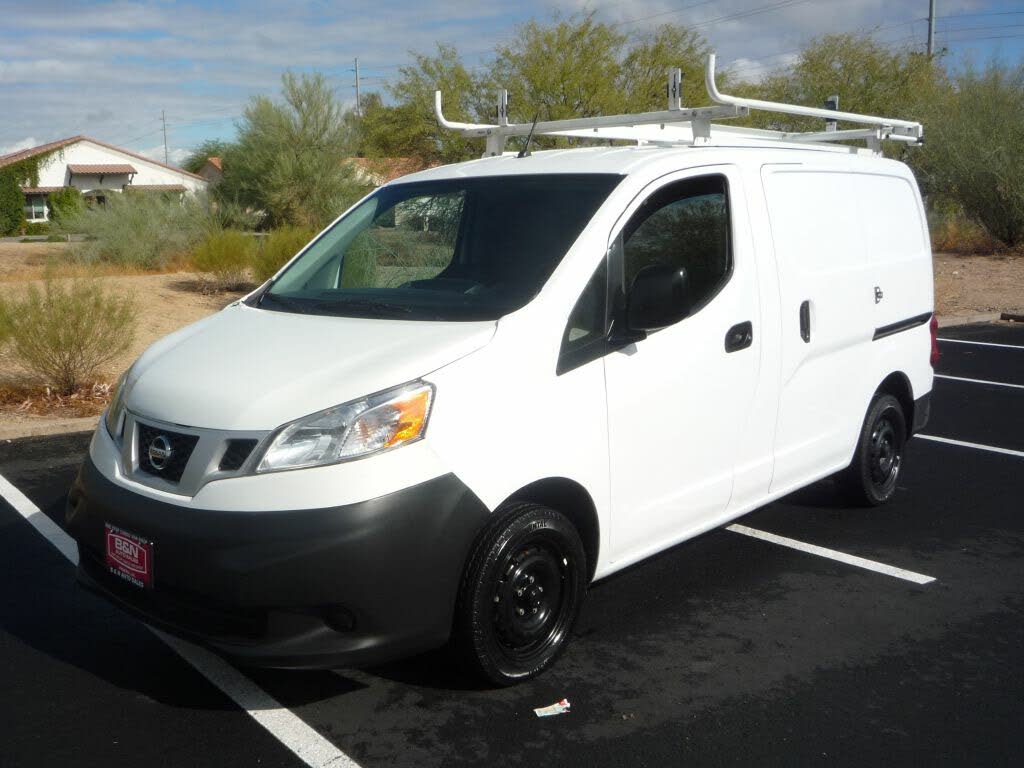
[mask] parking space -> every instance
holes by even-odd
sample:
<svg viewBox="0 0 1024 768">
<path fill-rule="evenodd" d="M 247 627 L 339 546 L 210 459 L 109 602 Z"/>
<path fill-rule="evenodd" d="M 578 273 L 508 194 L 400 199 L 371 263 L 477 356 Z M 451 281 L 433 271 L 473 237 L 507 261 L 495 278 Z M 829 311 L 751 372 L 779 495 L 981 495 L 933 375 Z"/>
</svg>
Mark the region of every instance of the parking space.
<svg viewBox="0 0 1024 768">
<path fill-rule="evenodd" d="M 912 442 L 897 499 L 877 511 L 844 507 L 828 480 L 737 520 L 737 524 L 812 546 L 812 552 L 720 528 L 593 586 L 567 655 L 541 679 L 509 690 L 482 690 L 443 651 L 372 669 L 313 672 L 246 671 L 248 709 L 265 716 L 278 706 L 337 750 L 302 752 L 302 734 L 283 747 L 280 722 L 258 722 L 206 678 L 139 624 L 74 586 L 72 569 L 9 502 L 0 502 L 0 552 L 6 576 L 0 588 L 0 645 L 7 695 L 0 704 L 0 763 L 7 765 L 98 765 L 127 759 L 151 765 L 345 765 L 348 758 L 364 766 L 534 763 L 547 765 L 792 764 L 822 761 L 844 764 L 1015 764 L 1024 759 L 1024 518 L 1021 514 L 1024 458 L 924 440 Z M 1024 390 L 940 378 L 936 383 L 929 435 L 1024 451 Z M 0 474 L 54 522 L 62 519 L 64 495 L 87 445 L 87 436 L 21 440 L 0 447 Z M 943 329 L 941 337 L 1003 346 L 943 342 L 939 374 L 1024 385 L 1024 328 L 999 325 Z M 936 579 L 922 584 L 815 554 L 817 546 Z M 572 703 L 570 714 L 540 720 L 531 711 L 565 697 Z"/>
</svg>

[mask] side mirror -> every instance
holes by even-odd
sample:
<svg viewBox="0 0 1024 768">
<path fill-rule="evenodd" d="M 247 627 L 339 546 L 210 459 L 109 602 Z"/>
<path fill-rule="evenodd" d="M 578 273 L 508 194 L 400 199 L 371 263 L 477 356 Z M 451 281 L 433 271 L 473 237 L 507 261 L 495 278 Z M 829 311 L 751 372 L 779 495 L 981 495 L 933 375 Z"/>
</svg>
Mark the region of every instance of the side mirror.
<svg viewBox="0 0 1024 768">
<path fill-rule="evenodd" d="M 635 277 L 626 299 L 626 318 L 628 328 L 632 331 L 651 331 L 669 326 L 686 317 L 690 311 L 690 305 L 688 297 L 688 277 L 685 268 L 662 265 L 651 265 L 640 270 Z"/>
</svg>

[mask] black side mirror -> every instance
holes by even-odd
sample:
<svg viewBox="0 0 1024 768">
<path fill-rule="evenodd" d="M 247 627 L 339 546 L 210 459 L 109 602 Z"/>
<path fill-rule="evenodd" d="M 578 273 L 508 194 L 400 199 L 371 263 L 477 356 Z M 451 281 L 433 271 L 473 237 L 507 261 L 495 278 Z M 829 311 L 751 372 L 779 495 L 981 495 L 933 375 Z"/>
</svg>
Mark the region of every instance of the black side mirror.
<svg viewBox="0 0 1024 768">
<path fill-rule="evenodd" d="M 642 268 L 637 274 L 627 296 L 626 305 L 626 317 L 628 328 L 633 331 L 651 331 L 669 326 L 686 317 L 690 311 L 690 305 L 688 297 L 688 278 L 685 268 L 662 265 L 653 265 Z"/>
</svg>

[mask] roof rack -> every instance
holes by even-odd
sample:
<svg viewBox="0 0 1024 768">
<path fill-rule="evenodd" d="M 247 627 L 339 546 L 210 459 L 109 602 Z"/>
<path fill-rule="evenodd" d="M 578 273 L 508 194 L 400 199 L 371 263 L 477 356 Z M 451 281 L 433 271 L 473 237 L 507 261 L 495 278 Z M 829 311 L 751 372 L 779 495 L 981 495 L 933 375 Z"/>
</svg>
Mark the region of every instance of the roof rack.
<svg viewBox="0 0 1024 768">
<path fill-rule="evenodd" d="M 682 106 L 682 72 L 677 68 L 670 70 L 668 78 L 668 102 L 666 110 L 633 114 L 602 116 L 517 124 L 508 122 L 508 90 L 499 91 L 496 124 L 479 124 L 448 121 L 443 115 L 441 91 L 435 91 L 435 114 L 441 126 L 466 137 L 486 138 L 485 156 L 502 155 L 507 137 L 537 135 L 636 141 L 639 145 L 696 146 L 716 143 L 732 145 L 743 144 L 789 143 L 819 146 L 830 146 L 843 151 L 858 151 L 857 147 L 838 142 L 864 139 L 870 152 L 880 155 L 882 141 L 887 140 L 923 144 L 923 126 L 917 122 L 839 111 L 833 108 L 816 108 L 734 96 L 721 93 L 715 83 L 716 54 L 708 55 L 705 79 L 708 95 L 716 106 L 692 108 Z M 712 124 L 713 120 L 746 117 L 752 110 L 825 119 L 825 127 L 823 131 L 793 132 Z M 866 127 L 837 130 L 836 121 L 858 124 Z M 838 106 L 838 97 L 830 97 L 829 106 Z"/>
</svg>

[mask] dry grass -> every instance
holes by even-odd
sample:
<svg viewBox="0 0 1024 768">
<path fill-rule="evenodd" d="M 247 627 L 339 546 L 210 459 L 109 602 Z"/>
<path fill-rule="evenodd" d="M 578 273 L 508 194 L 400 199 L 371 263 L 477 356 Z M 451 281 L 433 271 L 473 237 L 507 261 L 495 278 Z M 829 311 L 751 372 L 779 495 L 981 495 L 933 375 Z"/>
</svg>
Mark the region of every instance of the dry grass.
<svg viewBox="0 0 1024 768">
<path fill-rule="evenodd" d="M 75 243 L 40 243 L 0 243 L 0 282 L 19 282 L 41 280 L 47 273 L 70 278 L 167 274 L 190 270 L 190 260 L 188 254 L 178 254 L 159 269 L 143 269 L 139 267 L 98 262 L 91 264 L 80 262 L 74 258 Z"/>
<path fill-rule="evenodd" d="M 7 381 L 0 385 L 0 414 L 9 414 L 17 416 L 43 416 L 55 418 L 74 418 L 99 415 L 106 406 L 111 396 L 112 387 L 109 383 L 101 382 L 77 388 L 71 395 L 61 396 L 49 387 L 42 388 L 15 381 Z"/>
</svg>

